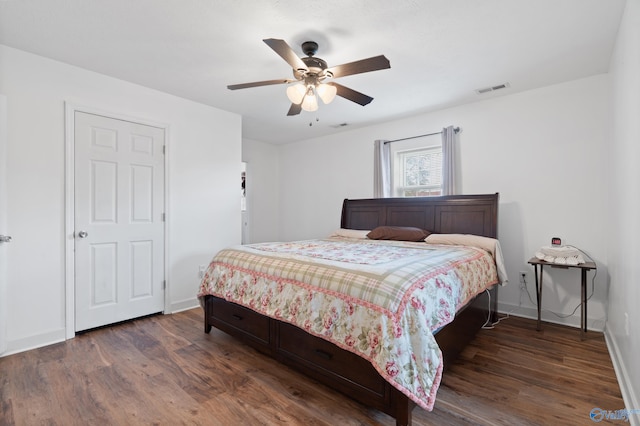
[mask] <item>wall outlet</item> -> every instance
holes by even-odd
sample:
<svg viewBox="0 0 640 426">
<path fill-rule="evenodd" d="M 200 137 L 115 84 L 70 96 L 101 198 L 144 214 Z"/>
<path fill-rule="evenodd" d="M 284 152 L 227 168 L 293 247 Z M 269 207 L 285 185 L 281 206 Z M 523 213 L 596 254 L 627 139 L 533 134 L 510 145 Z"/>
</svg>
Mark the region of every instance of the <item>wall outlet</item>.
<svg viewBox="0 0 640 426">
<path fill-rule="evenodd" d="M 522 286 L 525 286 L 526 284 L 527 276 L 527 272 L 525 271 L 520 271 L 519 274 L 519 281 Z"/>
<path fill-rule="evenodd" d="M 202 279 L 204 277 L 207 267 L 207 265 L 199 265 L 199 274 L 198 274 L 200 279 Z"/>
</svg>

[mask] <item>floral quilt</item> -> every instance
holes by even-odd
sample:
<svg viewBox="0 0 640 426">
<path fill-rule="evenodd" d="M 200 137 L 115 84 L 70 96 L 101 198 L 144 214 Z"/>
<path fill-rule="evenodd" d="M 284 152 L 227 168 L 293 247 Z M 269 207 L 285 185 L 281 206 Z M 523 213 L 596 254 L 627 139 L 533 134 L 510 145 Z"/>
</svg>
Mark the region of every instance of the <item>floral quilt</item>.
<svg viewBox="0 0 640 426">
<path fill-rule="evenodd" d="M 498 281 L 495 261 L 487 251 L 473 247 L 390 241 L 379 241 L 344 238 L 330 238 L 321 240 L 256 244 L 222 250 L 212 260 L 203 278 L 198 296 L 213 295 L 244 306 L 263 314 L 295 325 L 314 335 L 325 339 L 368 360 L 385 379 L 424 409 L 432 410 L 443 369 L 442 355 L 433 335 L 434 331 L 452 321 L 457 310 L 473 297 Z"/>
</svg>

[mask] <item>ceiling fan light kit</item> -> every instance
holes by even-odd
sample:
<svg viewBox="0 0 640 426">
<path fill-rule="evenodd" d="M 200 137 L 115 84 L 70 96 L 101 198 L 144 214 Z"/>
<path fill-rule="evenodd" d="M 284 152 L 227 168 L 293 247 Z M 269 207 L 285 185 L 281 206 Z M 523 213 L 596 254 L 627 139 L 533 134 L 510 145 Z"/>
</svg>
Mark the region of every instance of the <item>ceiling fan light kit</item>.
<svg viewBox="0 0 640 426">
<path fill-rule="evenodd" d="M 288 86 L 286 93 L 289 100 L 294 104 L 301 104 L 302 110 L 312 112 L 318 109 L 317 96 L 322 100 L 324 104 L 329 104 L 334 100 L 337 93 L 337 88 L 329 84 L 322 83 L 315 85 L 310 85 L 306 86 L 301 83 Z"/>
<path fill-rule="evenodd" d="M 326 82 L 327 80 L 340 77 L 390 68 L 390 61 L 382 55 L 329 68 L 324 60 L 314 57 L 319 45 L 312 41 L 302 43 L 302 50 L 307 56 L 300 59 L 284 40 L 276 39 L 264 39 L 263 41 L 288 63 L 292 67 L 295 80 L 272 80 L 226 86 L 231 90 L 270 85 L 296 83 L 287 87 L 286 94 L 292 104 L 287 115 L 297 115 L 303 110 L 312 112 L 318 109 L 317 96 L 326 104 L 330 104 L 337 95 L 363 106 L 371 102 L 373 98 L 351 89 L 333 82 Z"/>
</svg>

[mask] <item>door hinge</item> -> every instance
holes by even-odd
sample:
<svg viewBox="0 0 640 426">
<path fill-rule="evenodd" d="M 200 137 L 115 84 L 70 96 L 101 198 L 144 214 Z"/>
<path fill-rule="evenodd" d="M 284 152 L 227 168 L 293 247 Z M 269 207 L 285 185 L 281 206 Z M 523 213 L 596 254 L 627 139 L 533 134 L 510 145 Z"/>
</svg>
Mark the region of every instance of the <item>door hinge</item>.
<svg viewBox="0 0 640 426">
<path fill-rule="evenodd" d="M 166 280 L 163 280 L 162 285 L 162 289 L 165 290 L 166 288 Z"/>
<path fill-rule="evenodd" d="M 166 154 L 166 145 L 163 145 L 162 149 L 163 153 L 163 155 Z"/>
<path fill-rule="evenodd" d="M 165 222 L 166 218 L 166 216 L 164 212 L 163 214 L 162 212 L 161 217 L 162 222 Z"/>
</svg>

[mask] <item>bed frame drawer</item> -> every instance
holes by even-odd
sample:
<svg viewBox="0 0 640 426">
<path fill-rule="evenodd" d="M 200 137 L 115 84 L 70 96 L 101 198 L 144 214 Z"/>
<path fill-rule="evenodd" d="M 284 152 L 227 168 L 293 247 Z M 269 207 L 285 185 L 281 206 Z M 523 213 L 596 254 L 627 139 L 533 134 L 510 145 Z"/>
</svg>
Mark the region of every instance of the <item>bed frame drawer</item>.
<svg viewBox="0 0 640 426">
<path fill-rule="evenodd" d="M 277 354 L 297 363 L 313 369 L 322 376 L 330 376 L 333 380 L 338 379 L 343 381 L 350 386 L 356 386 L 367 392 L 384 398 L 387 384 L 368 361 L 352 353 L 342 349 L 329 342 L 310 335 L 298 327 L 285 323 L 280 323 L 276 348 Z M 323 378 L 318 378 L 321 382 Z"/>
<path fill-rule="evenodd" d="M 216 298 L 209 298 L 206 303 L 210 304 L 209 308 L 211 324 L 225 331 L 232 333 L 233 332 L 228 330 L 230 328 L 237 332 L 241 332 L 245 340 L 252 341 L 261 345 L 269 346 L 270 340 L 270 322 L 269 318 L 242 306 L 232 303 L 227 303 L 220 299 Z"/>
</svg>

